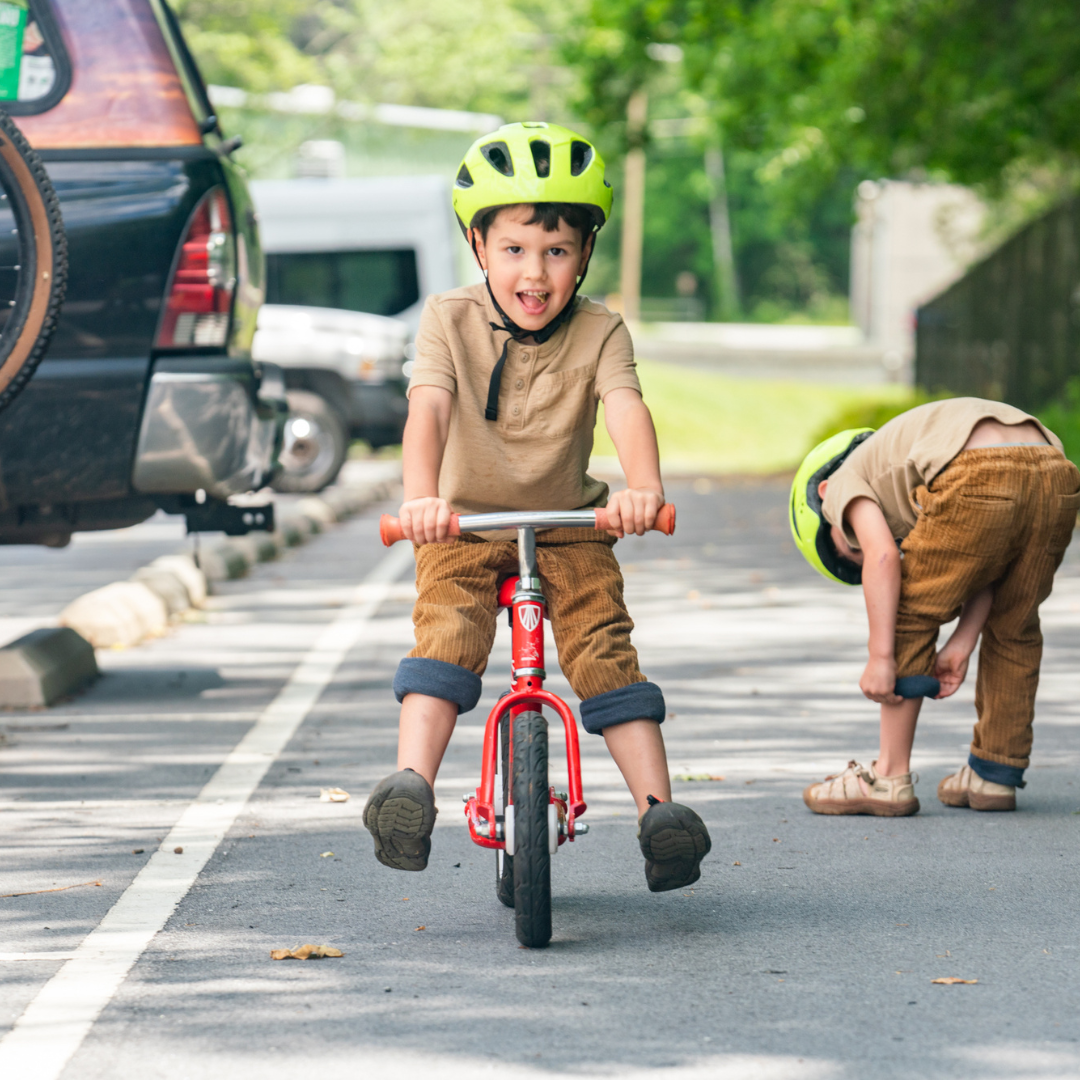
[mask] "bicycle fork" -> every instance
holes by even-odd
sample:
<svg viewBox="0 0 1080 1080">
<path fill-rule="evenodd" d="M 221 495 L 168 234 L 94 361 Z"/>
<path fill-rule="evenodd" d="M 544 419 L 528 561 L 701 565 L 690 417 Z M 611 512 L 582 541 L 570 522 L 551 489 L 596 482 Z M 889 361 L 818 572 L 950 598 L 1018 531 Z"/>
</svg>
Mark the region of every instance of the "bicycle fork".
<svg viewBox="0 0 1080 1080">
<path fill-rule="evenodd" d="M 474 794 L 466 797 L 465 813 L 472 840 L 480 846 L 504 850 L 509 856 L 514 854 L 514 811 L 511 795 L 504 807 L 500 738 L 500 719 L 509 712 L 509 742 L 507 757 L 511 777 L 513 766 L 513 722 L 520 713 L 550 708 L 562 718 L 566 739 L 569 793 L 557 793 L 550 788 L 549 823 L 549 844 L 553 854 L 562 843 L 588 831 L 588 825 L 576 821 L 586 810 L 582 788 L 578 732 L 572 711 L 560 698 L 542 688 L 546 673 L 544 666 L 544 622 L 546 607 L 537 568 L 534 528 L 518 528 L 519 575 L 504 582 L 499 591 L 499 606 L 511 609 L 513 689 L 502 696 L 487 718 L 483 743 L 481 781 Z M 508 793 L 512 793 L 512 783 L 505 784 Z"/>
</svg>

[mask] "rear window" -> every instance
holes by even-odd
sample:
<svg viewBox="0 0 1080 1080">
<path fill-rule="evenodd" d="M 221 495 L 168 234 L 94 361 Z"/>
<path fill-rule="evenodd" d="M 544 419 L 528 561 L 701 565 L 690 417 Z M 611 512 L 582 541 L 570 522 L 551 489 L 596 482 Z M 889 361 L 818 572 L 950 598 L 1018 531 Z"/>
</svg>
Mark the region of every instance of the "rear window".
<svg viewBox="0 0 1080 1080">
<path fill-rule="evenodd" d="M 390 249 L 301 253 L 275 253 L 267 255 L 267 303 L 328 307 L 389 316 L 396 315 L 415 304 L 420 297 L 416 255 L 414 249 Z"/>
<path fill-rule="evenodd" d="M 60 33 L 47 0 L 0 0 L 0 105 L 12 115 L 28 115 L 49 109 L 62 98 L 70 83 L 70 66 Z"/>
<path fill-rule="evenodd" d="M 70 64 L 70 86 L 60 77 L 46 98 L 13 102 L 10 111 L 19 116 L 18 124 L 35 149 L 202 146 L 202 136 L 154 8 L 161 0 L 30 0 L 27 17 L 37 15 L 43 30 L 51 20 L 56 28 L 60 54 L 65 52 Z M 0 8 L 12 5 L 12 0 L 0 0 Z"/>
</svg>

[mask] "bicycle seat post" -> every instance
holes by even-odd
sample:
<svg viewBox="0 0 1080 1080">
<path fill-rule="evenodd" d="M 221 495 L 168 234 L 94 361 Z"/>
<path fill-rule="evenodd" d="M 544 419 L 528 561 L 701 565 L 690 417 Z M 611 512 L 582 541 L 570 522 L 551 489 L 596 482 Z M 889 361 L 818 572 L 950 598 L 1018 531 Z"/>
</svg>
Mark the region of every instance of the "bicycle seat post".
<svg viewBox="0 0 1080 1080">
<path fill-rule="evenodd" d="M 519 580 L 518 590 L 526 592 L 541 592 L 537 566 L 535 531 L 533 527 L 519 527 L 517 531 L 518 537 L 519 567 Z"/>
</svg>

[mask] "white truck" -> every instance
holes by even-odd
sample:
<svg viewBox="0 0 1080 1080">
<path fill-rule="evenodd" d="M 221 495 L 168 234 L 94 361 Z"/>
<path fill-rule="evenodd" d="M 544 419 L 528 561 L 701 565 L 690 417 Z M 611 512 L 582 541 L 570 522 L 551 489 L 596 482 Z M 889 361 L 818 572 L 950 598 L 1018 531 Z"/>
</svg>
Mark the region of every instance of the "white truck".
<svg viewBox="0 0 1080 1080">
<path fill-rule="evenodd" d="M 422 176 L 361 179 L 307 179 L 254 181 L 251 185 L 267 262 L 267 302 L 261 309 L 253 356 L 284 368 L 290 411 L 281 458 L 284 470 L 274 484 L 280 491 L 317 491 L 333 480 L 344 461 L 350 438 L 362 438 L 374 447 L 400 442 L 407 410 L 405 395 L 411 363 L 408 352 L 426 296 L 475 279 L 450 205 L 449 182 L 443 177 Z"/>
</svg>

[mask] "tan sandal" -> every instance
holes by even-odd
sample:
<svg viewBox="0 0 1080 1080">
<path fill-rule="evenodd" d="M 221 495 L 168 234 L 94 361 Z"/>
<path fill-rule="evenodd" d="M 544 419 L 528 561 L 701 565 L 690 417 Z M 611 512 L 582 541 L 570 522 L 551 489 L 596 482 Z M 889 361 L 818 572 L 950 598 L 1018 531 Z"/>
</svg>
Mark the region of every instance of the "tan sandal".
<svg viewBox="0 0 1080 1080">
<path fill-rule="evenodd" d="M 910 816 L 918 812 L 921 806 L 914 793 L 914 785 L 918 778 L 910 773 L 889 777 L 878 777 L 873 766 L 865 767 L 854 761 L 849 761 L 848 766 L 841 774 L 827 777 L 825 781 L 808 786 L 803 793 L 804 802 L 815 813 L 830 815 Z"/>
<path fill-rule="evenodd" d="M 938 785 L 937 794 L 940 801 L 947 806 L 956 807 L 966 807 L 981 811 L 1014 811 L 1016 807 L 1016 787 L 995 783 L 985 780 L 972 770 L 966 763 L 958 772 L 943 779 Z"/>
</svg>

